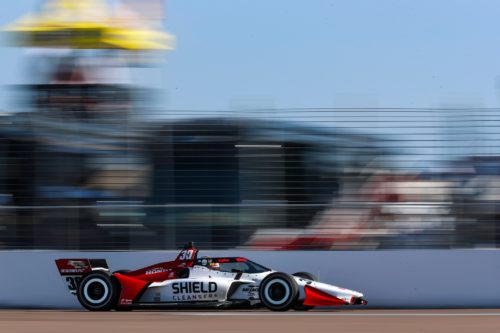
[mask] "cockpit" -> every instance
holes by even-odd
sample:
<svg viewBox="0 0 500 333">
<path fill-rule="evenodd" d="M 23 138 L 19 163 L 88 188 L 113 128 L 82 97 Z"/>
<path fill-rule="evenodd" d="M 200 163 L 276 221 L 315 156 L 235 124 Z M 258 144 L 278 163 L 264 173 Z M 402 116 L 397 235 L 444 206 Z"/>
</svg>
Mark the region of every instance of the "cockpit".
<svg viewBox="0 0 500 333">
<path fill-rule="evenodd" d="M 197 259 L 196 264 L 197 265 L 203 266 L 213 270 L 224 272 L 237 273 L 242 273 L 253 274 L 271 271 L 271 269 L 265 267 L 252 261 L 245 258 L 239 257 L 212 258 L 211 258 L 212 257 L 204 257 Z"/>
</svg>

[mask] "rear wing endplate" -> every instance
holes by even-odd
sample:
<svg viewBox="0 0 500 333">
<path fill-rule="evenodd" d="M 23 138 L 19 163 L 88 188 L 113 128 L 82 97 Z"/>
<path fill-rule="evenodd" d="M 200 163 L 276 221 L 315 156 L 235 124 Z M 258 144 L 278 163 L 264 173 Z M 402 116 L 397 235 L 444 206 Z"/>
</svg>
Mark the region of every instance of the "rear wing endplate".
<svg viewBox="0 0 500 333">
<path fill-rule="evenodd" d="M 83 275 L 84 275 L 90 272 L 100 270 L 105 271 L 109 271 L 107 263 L 105 259 L 80 259 L 59 259 L 55 260 L 59 273 L 69 290 L 72 294 L 76 294 L 77 289 Z"/>
</svg>

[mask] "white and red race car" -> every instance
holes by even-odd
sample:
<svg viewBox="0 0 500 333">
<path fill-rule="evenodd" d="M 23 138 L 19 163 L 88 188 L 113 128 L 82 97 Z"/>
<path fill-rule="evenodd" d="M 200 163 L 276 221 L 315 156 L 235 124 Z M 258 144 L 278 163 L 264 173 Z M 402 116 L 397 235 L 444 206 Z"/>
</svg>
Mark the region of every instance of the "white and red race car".
<svg viewBox="0 0 500 333">
<path fill-rule="evenodd" d="M 57 259 L 56 264 L 59 272 L 71 293 L 75 294 L 82 306 L 91 311 L 124 310 L 155 307 L 174 308 L 215 307 L 231 308 L 238 307 L 256 307 L 263 306 L 274 311 L 297 310 L 307 310 L 317 306 L 362 305 L 367 304 L 362 293 L 319 282 L 315 276 L 309 273 L 301 272 L 290 275 L 267 268 L 248 259 L 240 257 L 197 258 L 198 250 L 190 243 L 180 253 L 174 261 L 160 263 L 132 271 L 123 270 L 110 272 L 105 259 Z"/>
</svg>

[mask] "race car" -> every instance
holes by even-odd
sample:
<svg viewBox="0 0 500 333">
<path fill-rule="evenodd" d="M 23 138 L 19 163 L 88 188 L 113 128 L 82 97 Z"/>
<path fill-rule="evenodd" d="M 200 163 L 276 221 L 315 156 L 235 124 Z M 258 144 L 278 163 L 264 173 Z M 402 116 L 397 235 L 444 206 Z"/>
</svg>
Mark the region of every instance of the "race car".
<svg viewBox="0 0 500 333">
<path fill-rule="evenodd" d="M 163 262 L 133 271 L 125 270 L 110 272 L 105 259 L 57 259 L 56 264 L 60 274 L 71 293 L 76 295 L 81 305 L 90 311 L 127 310 L 156 307 L 173 308 L 213 307 L 217 308 L 254 307 L 265 307 L 273 311 L 300 310 L 308 310 L 318 306 L 361 305 L 367 304 L 362 293 L 319 282 L 315 276 L 306 272 L 298 272 L 291 275 L 270 269 L 243 257 L 206 257 L 198 258 L 198 251 L 191 242 L 179 254 L 174 261 Z"/>
</svg>

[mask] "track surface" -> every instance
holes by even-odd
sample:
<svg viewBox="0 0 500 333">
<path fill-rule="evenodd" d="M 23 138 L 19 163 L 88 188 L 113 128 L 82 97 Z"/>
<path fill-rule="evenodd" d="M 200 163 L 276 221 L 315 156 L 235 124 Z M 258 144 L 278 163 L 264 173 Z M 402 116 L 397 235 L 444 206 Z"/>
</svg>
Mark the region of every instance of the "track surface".
<svg viewBox="0 0 500 333">
<path fill-rule="evenodd" d="M 468 332 L 500 332 L 500 310 L 348 310 L 274 313 L 266 311 L 144 311 L 99 313 L 82 311 L 64 311 L 6 310 L 0 311 L 0 332 L 73 333 L 86 332 L 146 332 L 150 333 L 163 332 L 276 332 L 280 333 L 303 332 L 309 333 L 322 332 L 381 332 L 385 333 L 398 332 L 451 332 L 455 333 Z"/>
</svg>

